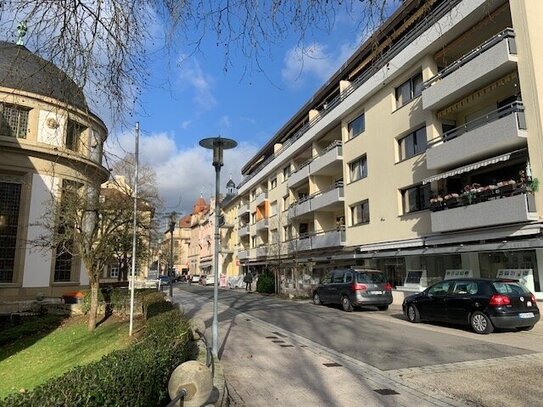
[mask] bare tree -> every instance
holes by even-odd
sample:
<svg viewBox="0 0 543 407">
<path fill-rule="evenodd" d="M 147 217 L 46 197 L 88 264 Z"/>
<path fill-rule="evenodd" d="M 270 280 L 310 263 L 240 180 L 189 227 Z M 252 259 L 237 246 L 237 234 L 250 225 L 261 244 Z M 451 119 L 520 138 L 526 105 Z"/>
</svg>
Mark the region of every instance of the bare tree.
<svg viewBox="0 0 543 407">
<path fill-rule="evenodd" d="M 61 191 L 52 191 L 51 198 L 38 225 L 44 232 L 29 244 L 47 251 L 53 250 L 57 261 L 69 261 L 80 260 L 84 265 L 88 273 L 90 288 L 90 306 L 88 326 L 89 330 L 95 330 L 98 305 L 98 293 L 101 277 L 105 268 L 119 255 L 119 250 L 123 251 L 122 259 L 127 260 L 131 249 L 131 241 L 133 230 L 133 190 L 126 183 L 117 182 L 108 188 L 102 188 L 100 192 L 96 187 L 67 180 L 63 180 Z M 147 251 L 142 248 L 143 244 L 149 245 L 147 237 L 153 227 L 153 210 L 151 197 L 143 197 L 138 202 L 138 215 L 136 225 L 140 243 L 141 257 L 145 258 Z M 151 187 L 142 185 L 142 191 L 152 191 Z"/>
<path fill-rule="evenodd" d="M 107 102 L 116 119 L 132 109 L 149 75 L 146 68 L 155 51 L 162 46 L 188 44 L 188 55 L 200 50 L 204 41 L 213 35 L 216 46 L 223 49 L 225 71 L 231 66 L 233 60 L 239 61 L 243 56 L 249 70 L 265 70 L 261 61 L 275 45 L 290 37 L 296 38 L 301 49 L 310 43 L 308 39 L 315 30 L 331 31 L 339 13 L 349 14 L 359 24 L 359 30 L 364 33 L 379 24 L 401 0 L 348 0 L 341 2 L 321 0 L 122 0 L 0 0 L 0 38 L 11 39 L 16 35 L 16 28 L 19 23 L 26 22 L 28 47 L 59 67 L 81 87 L 87 90 L 87 97 L 96 108 Z"/>
</svg>

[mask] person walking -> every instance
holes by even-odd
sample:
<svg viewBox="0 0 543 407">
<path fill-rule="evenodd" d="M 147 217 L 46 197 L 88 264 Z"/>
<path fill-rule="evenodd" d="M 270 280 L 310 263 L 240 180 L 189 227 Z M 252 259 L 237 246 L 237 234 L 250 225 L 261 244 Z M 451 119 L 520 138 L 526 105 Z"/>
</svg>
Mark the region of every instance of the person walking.
<svg viewBox="0 0 543 407">
<path fill-rule="evenodd" d="M 252 291 L 252 285 L 253 277 L 250 271 L 249 271 L 245 274 L 244 281 L 246 284 L 245 291 Z"/>
</svg>

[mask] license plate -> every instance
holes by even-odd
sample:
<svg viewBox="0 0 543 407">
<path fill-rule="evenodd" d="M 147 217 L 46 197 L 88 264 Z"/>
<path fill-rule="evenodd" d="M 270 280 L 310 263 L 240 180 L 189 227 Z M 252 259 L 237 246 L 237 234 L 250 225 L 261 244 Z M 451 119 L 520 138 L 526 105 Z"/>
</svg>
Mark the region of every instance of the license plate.
<svg viewBox="0 0 543 407">
<path fill-rule="evenodd" d="M 370 291 L 370 294 L 376 295 L 380 295 L 384 293 L 381 291 Z"/>
<path fill-rule="evenodd" d="M 519 313 L 519 318 L 523 319 L 532 318 L 534 317 L 534 313 L 530 312 L 526 313 Z"/>
</svg>

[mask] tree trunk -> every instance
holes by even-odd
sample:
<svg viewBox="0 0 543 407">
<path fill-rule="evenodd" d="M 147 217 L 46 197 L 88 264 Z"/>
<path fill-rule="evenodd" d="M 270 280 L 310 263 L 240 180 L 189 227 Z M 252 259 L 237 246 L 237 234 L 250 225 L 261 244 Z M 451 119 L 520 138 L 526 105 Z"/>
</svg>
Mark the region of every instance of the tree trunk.
<svg viewBox="0 0 543 407">
<path fill-rule="evenodd" d="M 90 293 L 91 297 L 88 324 L 88 330 L 93 331 L 96 327 L 96 322 L 98 306 L 98 295 L 99 283 L 98 279 L 90 278 Z"/>
</svg>

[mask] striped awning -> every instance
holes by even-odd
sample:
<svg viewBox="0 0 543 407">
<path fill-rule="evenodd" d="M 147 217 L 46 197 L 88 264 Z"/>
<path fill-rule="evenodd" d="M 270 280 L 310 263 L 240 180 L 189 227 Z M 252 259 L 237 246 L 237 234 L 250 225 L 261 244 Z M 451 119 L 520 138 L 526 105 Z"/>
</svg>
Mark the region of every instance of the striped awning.
<svg viewBox="0 0 543 407">
<path fill-rule="evenodd" d="M 479 168 L 505 161 L 510 160 L 512 153 L 505 154 L 494 157 L 474 163 L 461 167 L 451 170 L 450 171 L 432 176 L 422 181 L 422 184 L 426 184 L 435 181 L 447 178 L 456 175 L 464 173 L 473 171 Z"/>
</svg>

